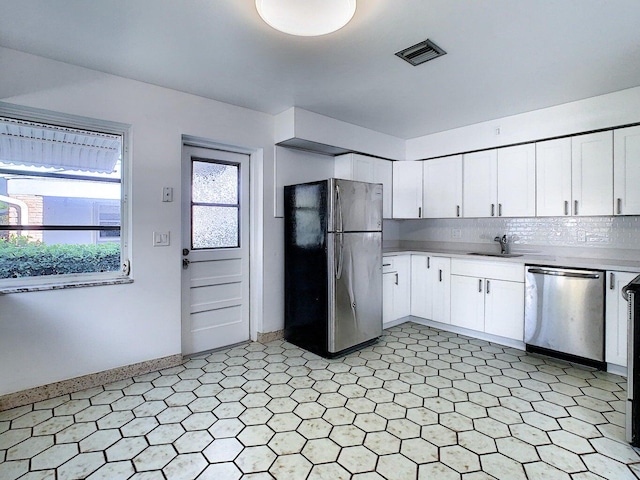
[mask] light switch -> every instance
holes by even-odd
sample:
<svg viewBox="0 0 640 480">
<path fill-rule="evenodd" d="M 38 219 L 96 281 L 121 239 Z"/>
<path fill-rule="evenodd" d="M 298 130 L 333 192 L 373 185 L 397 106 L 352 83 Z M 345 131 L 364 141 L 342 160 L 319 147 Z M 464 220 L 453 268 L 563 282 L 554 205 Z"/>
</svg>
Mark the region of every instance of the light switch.
<svg viewBox="0 0 640 480">
<path fill-rule="evenodd" d="M 163 197 L 162 201 L 165 202 L 172 202 L 173 200 L 173 188 L 171 187 L 163 187 Z"/>
<path fill-rule="evenodd" d="M 153 235 L 153 245 L 154 247 L 163 246 L 169 246 L 170 244 L 170 232 L 154 232 Z"/>
</svg>

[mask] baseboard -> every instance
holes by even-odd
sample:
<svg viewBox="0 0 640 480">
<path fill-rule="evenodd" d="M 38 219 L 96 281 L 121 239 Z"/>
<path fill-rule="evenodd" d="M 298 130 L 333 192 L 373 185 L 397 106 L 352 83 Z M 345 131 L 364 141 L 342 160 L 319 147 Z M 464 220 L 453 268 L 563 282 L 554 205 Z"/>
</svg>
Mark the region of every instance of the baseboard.
<svg viewBox="0 0 640 480">
<path fill-rule="evenodd" d="M 257 343 L 267 343 L 278 340 L 282 340 L 284 337 L 284 330 L 278 330 L 276 331 L 263 333 L 259 332 L 257 334 Z"/>
<path fill-rule="evenodd" d="M 58 396 L 70 394 L 79 391 L 111 383 L 128 378 L 179 365 L 183 360 L 182 355 L 177 354 L 108 370 L 32 388 L 21 391 L 0 396 L 0 411 L 50 399 Z"/>
</svg>

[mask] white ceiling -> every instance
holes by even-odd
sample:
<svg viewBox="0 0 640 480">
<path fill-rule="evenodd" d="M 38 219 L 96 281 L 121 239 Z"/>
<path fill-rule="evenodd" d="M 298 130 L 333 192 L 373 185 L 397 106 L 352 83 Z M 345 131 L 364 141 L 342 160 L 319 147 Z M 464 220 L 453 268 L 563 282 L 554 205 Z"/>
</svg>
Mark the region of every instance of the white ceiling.
<svg viewBox="0 0 640 480">
<path fill-rule="evenodd" d="M 183 91 L 273 114 L 294 106 L 403 138 L 409 138 L 546 107 L 640 85 L 640 0 L 360 0 L 353 21 L 340 31 L 321 37 L 295 37 L 277 32 L 261 21 L 251 0 L 0 0 L 0 45 L 81 66 Z M 449 54 L 414 68 L 393 54 L 429 37 Z"/>
</svg>

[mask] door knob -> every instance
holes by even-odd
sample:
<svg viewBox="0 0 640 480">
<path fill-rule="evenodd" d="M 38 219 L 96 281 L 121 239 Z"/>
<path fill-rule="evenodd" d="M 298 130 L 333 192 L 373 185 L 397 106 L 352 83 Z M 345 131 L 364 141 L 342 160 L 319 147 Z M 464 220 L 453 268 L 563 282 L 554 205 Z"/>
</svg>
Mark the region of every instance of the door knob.
<svg viewBox="0 0 640 480">
<path fill-rule="evenodd" d="M 188 259 L 184 258 L 182 262 L 183 269 L 187 269 L 190 263 L 191 263 Z"/>
</svg>

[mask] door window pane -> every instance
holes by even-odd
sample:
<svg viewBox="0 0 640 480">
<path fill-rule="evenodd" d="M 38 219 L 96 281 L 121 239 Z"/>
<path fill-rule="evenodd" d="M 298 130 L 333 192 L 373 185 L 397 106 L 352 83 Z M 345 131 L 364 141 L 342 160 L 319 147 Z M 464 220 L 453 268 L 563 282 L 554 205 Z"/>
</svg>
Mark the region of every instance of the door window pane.
<svg viewBox="0 0 640 480">
<path fill-rule="evenodd" d="M 193 203 L 238 204 L 238 166 L 225 164 L 199 161 L 193 161 L 192 194 Z"/>
<path fill-rule="evenodd" d="M 238 209 L 234 207 L 200 206 L 193 206 L 192 214 L 193 224 L 193 249 L 212 248 L 221 248 L 238 247 Z"/>
</svg>

